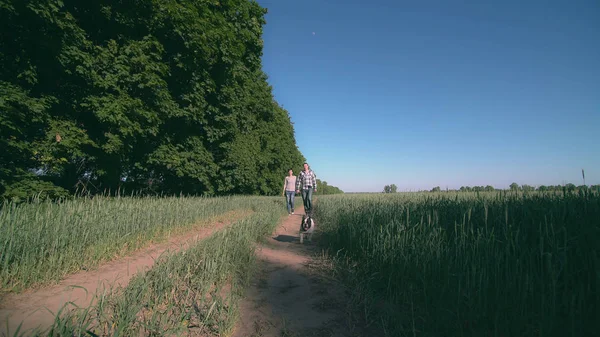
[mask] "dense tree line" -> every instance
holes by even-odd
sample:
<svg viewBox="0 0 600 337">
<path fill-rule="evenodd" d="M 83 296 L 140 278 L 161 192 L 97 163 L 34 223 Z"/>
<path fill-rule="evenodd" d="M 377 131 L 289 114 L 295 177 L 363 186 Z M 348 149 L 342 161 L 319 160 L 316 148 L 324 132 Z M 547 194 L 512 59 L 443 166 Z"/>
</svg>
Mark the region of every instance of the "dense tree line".
<svg viewBox="0 0 600 337">
<path fill-rule="evenodd" d="M 246 0 L 114 0 L 81 1 L 71 0 L 0 0 L 0 196 L 28 196 L 41 192 L 51 196 L 63 195 L 77 191 L 91 193 L 122 190 L 146 193 L 223 194 L 277 194 L 288 167 L 300 167 L 304 159 L 296 144 L 293 127 L 288 112 L 275 102 L 261 63 L 263 43 L 262 34 L 266 11 L 255 2 Z"/>
<path fill-rule="evenodd" d="M 512 183 L 509 188 L 513 191 L 526 191 L 524 192 L 533 191 L 538 191 L 542 192 L 553 191 L 576 191 L 593 190 L 600 191 L 600 185 L 581 185 L 577 186 L 573 183 L 569 183 L 564 185 L 541 185 L 536 187 L 525 184 L 520 186 L 516 183 Z"/>
<path fill-rule="evenodd" d="M 600 185 L 593 185 L 589 186 L 585 185 L 575 186 L 577 185 L 571 183 L 564 185 L 542 185 L 535 187 L 527 184 L 519 185 L 517 183 L 513 183 L 509 186 L 509 190 L 514 191 L 522 191 L 526 192 L 537 191 L 543 192 L 556 191 L 572 191 L 591 190 L 600 191 Z M 492 186 L 488 185 L 486 186 L 461 186 L 458 191 L 463 192 L 480 192 L 487 191 L 485 192 L 503 190 L 501 189 L 496 189 Z M 438 186 L 432 188 L 430 192 L 438 192 L 442 191 L 440 187 Z"/>
<path fill-rule="evenodd" d="M 327 181 L 322 181 L 319 179 L 317 179 L 318 192 L 317 193 L 322 195 L 333 194 L 340 194 L 345 193 L 339 188 L 328 184 Z"/>
</svg>

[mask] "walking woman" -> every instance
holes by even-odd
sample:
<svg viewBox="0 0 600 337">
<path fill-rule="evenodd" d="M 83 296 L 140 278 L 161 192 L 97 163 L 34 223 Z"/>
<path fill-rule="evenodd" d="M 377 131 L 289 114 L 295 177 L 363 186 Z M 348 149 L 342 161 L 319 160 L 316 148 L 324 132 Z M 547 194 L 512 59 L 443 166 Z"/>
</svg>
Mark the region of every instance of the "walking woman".
<svg viewBox="0 0 600 337">
<path fill-rule="evenodd" d="M 297 177 L 293 175 L 293 170 L 290 168 L 288 172 L 288 176 L 285 177 L 283 194 L 286 198 L 287 209 L 289 214 L 287 215 L 294 214 L 294 201 L 296 190 L 295 192 L 296 179 Z"/>
</svg>

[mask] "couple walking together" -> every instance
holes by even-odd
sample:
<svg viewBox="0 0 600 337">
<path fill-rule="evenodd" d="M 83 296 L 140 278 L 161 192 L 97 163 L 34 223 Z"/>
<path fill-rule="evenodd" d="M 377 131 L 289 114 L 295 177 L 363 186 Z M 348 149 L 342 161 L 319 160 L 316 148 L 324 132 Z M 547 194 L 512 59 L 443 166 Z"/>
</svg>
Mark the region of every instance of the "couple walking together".
<svg viewBox="0 0 600 337">
<path fill-rule="evenodd" d="M 293 175 L 293 170 L 289 168 L 288 174 L 284 182 L 284 194 L 286 197 L 286 202 L 288 211 L 288 215 L 294 214 L 294 198 L 296 193 L 302 192 L 302 196 L 305 212 L 306 214 L 310 214 L 312 210 L 312 197 L 313 191 L 316 192 L 317 186 L 316 176 L 307 163 L 304 163 L 304 170 L 301 171 L 298 177 Z"/>
</svg>

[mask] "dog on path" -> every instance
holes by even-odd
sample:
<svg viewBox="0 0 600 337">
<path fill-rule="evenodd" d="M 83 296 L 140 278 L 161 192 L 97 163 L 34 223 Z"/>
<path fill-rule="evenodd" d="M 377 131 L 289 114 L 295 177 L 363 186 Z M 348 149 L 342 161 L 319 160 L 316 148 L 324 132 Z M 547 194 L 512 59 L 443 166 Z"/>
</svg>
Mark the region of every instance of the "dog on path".
<svg viewBox="0 0 600 337">
<path fill-rule="evenodd" d="M 301 224 L 299 232 L 300 240 L 301 244 L 303 242 L 303 238 L 305 237 L 310 241 L 312 241 L 312 235 L 314 231 L 315 227 L 315 223 L 314 220 L 311 215 L 303 215 Z"/>
</svg>

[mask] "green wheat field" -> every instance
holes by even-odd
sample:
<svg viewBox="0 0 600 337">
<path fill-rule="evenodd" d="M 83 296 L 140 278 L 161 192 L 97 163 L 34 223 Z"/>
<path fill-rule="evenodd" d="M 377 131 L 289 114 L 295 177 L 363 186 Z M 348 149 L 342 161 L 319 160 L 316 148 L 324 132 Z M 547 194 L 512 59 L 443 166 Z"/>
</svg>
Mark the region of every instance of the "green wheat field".
<svg viewBox="0 0 600 337">
<path fill-rule="evenodd" d="M 471 193 L 457 192 L 337 195 L 318 196 L 315 211 L 318 227 L 316 241 L 321 250 L 319 254 L 329 260 L 338 281 L 350 290 L 352 303 L 369 323 L 380 325 L 388 336 L 595 336 L 600 330 L 600 194 L 590 191 L 566 192 L 496 192 Z M 271 233 L 286 211 L 282 197 L 241 197 L 211 198 L 187 197 L 103 198 L 21 204 L 5 203 L 0 211 L 0 289 L 1 293 L 16 292 L 52 283 L 83 267 L 90 268 L 171 235 L 223 216 L 236 218 L 230 226 L 184 251 L 162 257 L 148 273 L 135 276 L 126 288 L 102 292 L 94 306 L 60 315 L 50 330 L 36 332 L 40 336 L 89 335 L 119 336 L 177 334 L 190 333 L 190 328 L 201 335 L 227 335 L 235 324 L 238 304 L 255 270 L 255 246 Z"/>
</svg>

